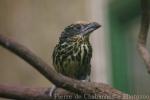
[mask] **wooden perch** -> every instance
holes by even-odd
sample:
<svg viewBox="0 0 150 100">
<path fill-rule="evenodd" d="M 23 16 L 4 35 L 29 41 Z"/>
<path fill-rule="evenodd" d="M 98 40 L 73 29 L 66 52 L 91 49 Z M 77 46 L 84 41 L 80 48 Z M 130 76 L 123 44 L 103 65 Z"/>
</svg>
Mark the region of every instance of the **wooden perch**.
<svg viewBox="0 0 150 100">
<path fill-rule="evenodd" d="M 106 90 L 101 92 L 105 92 L 101 94 L 104 94 L 102 95 L 98 94 L 98 93 L 94 95 L 88 94 L 83 95 L 85 96 L 78 95 L 71 92 L 67 91 L 63 89 L 58 88 L 55 92 L 53 97 L 48 96 L 50 88 L 42 87 L 35 87 L 37 88 L 33 87 L 22 86 L 10 85 L 6 85 L 0 84 L 0 97 L 15 99 L 24 100 L 56 100 L 54 99 L 59 100 L 64 100 L 62 99 L 73 100 L 79 100 L 90 99 L 95 100 L 108 99 L 117 100 L 128 99 L 131 97 L 128 95 L 120 93 L 122 92 L 116 91 L 116 90 L 111 88 L 110 86 L 103 84 L 101 85 L 103 86 L 98 88 L 102 88 Z M 112 95 L 113 96 L 109 96 L 110 92 Z"/>
<path fill-rule="evenodd" d="M 148 32 L 150 20 L 150 7 L 149 2 L 150 4 L 149 0 L 141 0 L 141 9 L 142 7 L 141 14 L 142 12 L 141 25 L 140 32 L 138 38 L 138 48 L 139 52 L 145 63 L 147 67 L 148 72 L 150 73 L 150 54 L 146 47 L 147 38 L 148 36 Z"/>
</svg>

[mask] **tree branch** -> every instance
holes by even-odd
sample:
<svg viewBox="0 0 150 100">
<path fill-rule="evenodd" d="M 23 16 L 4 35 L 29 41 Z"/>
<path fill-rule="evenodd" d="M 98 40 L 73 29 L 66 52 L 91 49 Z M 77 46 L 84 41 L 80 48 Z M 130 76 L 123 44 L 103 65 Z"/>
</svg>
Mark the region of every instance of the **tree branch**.
<svg viewBox="0 0 150 100">
<path fill-rule="evenodd" d="M 62 100 L 65 99 L 70 100 L 74 99 L 75 100 L 80 100 L 89 99 L 91 100 L 90 98 L 92 97 L 90 94 L 86 94 L 83 96 L 78 95 L 73 93 L 60 88 L 57 88 L 55 92 L 53 97 L 51 97 L 49 96 L 49 92 L 50 88 L 42 87 L 35 87 L 37 88 L 33 87 L 22 86 L 14 85 L 6 85 L 0 84 L 0 97 L 15 99 L 20 100 L 20 99 L 23 100 L 56 100 L 54 99 L 58 100 Z M 116 93 L 116 90 L 112 90 L 114 89 L 110 88 L 111 91 L 110 91 L 109 90 L 109 88 L 107 88 L 107 86 L 108 85 L 103 84 L 106 88 L 102 87 L 103 88 L 106 89 L 104 94 L 106 94 L 104 95 L 106 96 L 97 94 L 93 95 L 93 100 L 98 100 L 105 99 L 103 98 L 107 99 L 118 100 L 127 99 L 131 96 L 124 94 L 123 96 L 121 92 Z M 110 97 L 108 93 L 107 95 L 108 90 L 109 92 L 113 92 L 112 93 L 113 95 L 111 96 Z M 115 95 L 115 99 L 114 97 Z"/>
<path fill-rule="evenodd" d="M 58 100 L 58 99 L 60 100 L 65 99 L 69 100 L 73 99 L 77 99 L 77 98 L 82 100 L 84 99 L 80 96 L 73 93 L 67 91 L 63 89 L 59 88 L 56 89 L 53 97 L 51 97 L 49 96 L 49 92 L 50 88 L 42 87 L 35 87 L 37 88 L 33 87 L 22 86 L 14 85 L 8 85 L 8 84 L 6 85 L 0 84 L 0 97 L 7 98 L 15 99 L 20 100 Z"/>
<path fill-rule="evenodd" d="M 148 34 L 149 25 L 150 19 L 150 15 L 148 14 L 150 14 L 149 10 L 150 11 L 149 5 L 150 7 L 149 2 L 149 0 L 141 0 L 141 7 L 142 9 L 141 14 L 142 12 L 141 25 L 140 32 L 138 38 L 138 50 L 145 63 L 147 67 L 148 72 L 150 73 L 150 56 L 149 52 L 146 47 L 146 45 Z"/>
<path fill-rule="evenodd" d="M 47 90 L 48 92 L 47 88 L 36 88 L 30 87 L 20 86 L 16 85 L 18 86 L 12 85 L 6 85 L 0 84 L 0 97 L 15 99 L 20 100 L 20 99 L 23 100 L 32 100 L 30 99 L 34 100 L 32 99 L 36 100 L 40 99 L 41 100 L 45 100 L 52 99 L 47 95 L 46 94 Z"/>
</svg>

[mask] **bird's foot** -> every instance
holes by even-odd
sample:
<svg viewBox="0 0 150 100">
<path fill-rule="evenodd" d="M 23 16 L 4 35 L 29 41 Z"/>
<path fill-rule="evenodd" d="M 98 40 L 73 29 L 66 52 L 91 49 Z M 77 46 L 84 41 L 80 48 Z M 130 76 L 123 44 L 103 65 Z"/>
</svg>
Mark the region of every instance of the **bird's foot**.
<svg viewBox="0 0 150 100">
<path fill-rule="evenodd" d="M 52 97 L 56 89 L 57 89 L 55 85 L 52 85 L 52 86 L 49 92 L 49 96 L 51 96 Z"/>
<path fill-rule="evenodd" d="M 83 82 L 90 82 L 90 76 L 88 75 L 84 80 L 80 80 Z"/>
</svg>

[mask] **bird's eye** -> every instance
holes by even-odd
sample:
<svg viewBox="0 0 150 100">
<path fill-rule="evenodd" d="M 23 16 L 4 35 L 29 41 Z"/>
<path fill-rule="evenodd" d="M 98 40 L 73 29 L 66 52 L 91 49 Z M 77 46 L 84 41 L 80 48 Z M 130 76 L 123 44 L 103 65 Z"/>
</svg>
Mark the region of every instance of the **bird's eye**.
<svg viewBox="0 0 150 100">
<path fill-rule="evenodd" d="M 77 28 L 75 29 L 80 30 L 81 28 L 81 26 L 79 25 L 75 27 Z"/>
</svg>

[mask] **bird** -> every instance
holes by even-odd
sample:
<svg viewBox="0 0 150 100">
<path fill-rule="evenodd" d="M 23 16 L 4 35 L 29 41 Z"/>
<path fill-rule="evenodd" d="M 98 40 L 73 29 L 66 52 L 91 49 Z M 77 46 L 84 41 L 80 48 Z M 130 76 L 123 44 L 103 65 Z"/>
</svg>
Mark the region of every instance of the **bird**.
<svg viewBox="0 0 150 100">
<path fill-rule="evenodd" d="M 102 26 L 96 22 L 81 21 L 77 21 L 70 25 L 65 28 L 61 33 L 58 44 L 55 46 L 52 57 L 55 70 L 59 73 L 63 74 L 63 75 L 74 79 L 81 80 L 85 80 L 90 81 L 91 65 L 92 52 L 92 48 L 91 44 L 89 40 L 91 33 L 100 27 Z"/>
<path fill-rule="evenodd" d="M 55 48 L 54 48 L 52 56 L 53 64 L 54 67 L 57 72 L 65 76 L 78 80 L 85 82 L 86 81 L 90 81 L 91 65 L 92 52 L 92 48 L 91 44 L 89 40 L 91 33 L 100 27 L 102 26 L 96 22 L 81 21 L 77 21 L 70 25 L 65 28 L 64 29 L 61 33 L 58 44 L 56 44 Z M 54 91 L 58 88 L 54 85 L 53 84 L 50 90 L 49 95 L 49 96 L 53 96 Z"/>
</svg>

